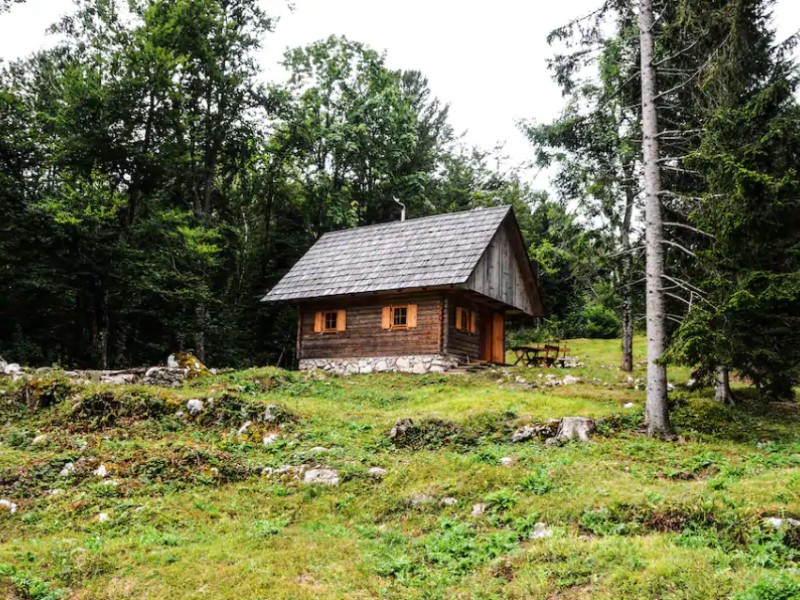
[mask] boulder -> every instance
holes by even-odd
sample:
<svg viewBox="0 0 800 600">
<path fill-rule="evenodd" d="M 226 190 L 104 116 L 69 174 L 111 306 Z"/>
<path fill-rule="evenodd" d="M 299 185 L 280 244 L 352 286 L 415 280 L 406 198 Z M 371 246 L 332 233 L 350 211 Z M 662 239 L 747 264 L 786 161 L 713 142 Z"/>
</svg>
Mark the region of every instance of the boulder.
<svg viewBox="0 0 800 600">
<path fill-rule="evenodd" d="M 552 438 L 548 438 L 545 442 L 545 445 L 549 447 L 560 447 L 564 445 L 564 441 L 562 438 L 554 437 L 550 437 Z"/>
<path fill-rule="evenodd" d="M 409 499 L 409 503 L 413 506 L 418 506 L 432 503 L 435 499 L 431 496 L 426 494 L 420 493 L 414 493 Z"/>
<path fill-rule="evenodd" d="M 281 436 L 277 433 L 272 433 L 265 436 L 264 436 L 263 440 L 263 444 L 267 446 L 271 445 L 277 441 L 280 437 Z"/>
<path fill-rule="evenodd" d="M 106 466 L 102 463 L 98 468 L 93 471 L 93 474 L 98 477 L 103 478 L 107 476 L 108 472 Z"/>
<path fill-rule="evenodd" d="M 306 484 L 315 484 L 335 486 L 339 485 L 340 481 L 338 471 L 331 469 L 312 469 L 305 472 L 303 482 Z"/>
<path fill-rule="evenodd" d="M 75 465 L 71 462 L 67 462 L 62 469 L 59 474 L 60 476 L 65 477 L 69 476 L 75 472 Z"/>
<path fill-rule="evenodd" d="M 776 529 L 780 529 L 786 526 L 791 528 L 795 528 L 800 527 L 800 520 L 792 518 L 767 517 L 764 522 Z"/>
<path fill-rule="evenodd" d="M 3 368 L 3 373 L 7 375 L 16 375 L 22 373 L 22 367 L 17 363 L 6 363 Z"/>
<path fill-rule="evenodd" d="M 483 515 L 487 507 L 488 506 L 484 503 L 478 503 L 473 505 L 471 513 L 472 516 L 478 516 Z"/>
<path fill-rule="evenodd" d="M 573 385 L 581 382 L 580 378 L 574 376 L 570 374 L 568 374 L 561 380 L 561 384 L 564 385 Z"/>
<path fill-rule="evenodd" d="M 404 418 L 397 421 L 389 434 L 390 439 L 394 440 L 405 436 L 416 428 L 415 424 L 411 418 Z"/>
<path fill-rule="evenodd" d="M 535 438 L 546 438 L 553 437 L 556 433 L 560 423 L 558 419 L 553 419 L 544 424 L 539 425 L 527 424 L 516 430 L 512 435 L 512 442 L 516 443 L 521 442 L 528 441 Z"/>
<path fill-rule="evenodd" d="M 368 474 L 373 477 L 380 478 L 387 474 L 387 470 L 383 468 L 379 467 L 373 467 L 368 470 Z"/>
<path fill-rule="evenodd" d="M 539 539 L 543 538 L 552 537 L 553 533 L 552 529 L 547 527 L 543 522 L 539 522 L 535 524 L 533 531 L 529 535 L 530 539 Z"/>
<path fill-rule="evenodd" d="M 452 497 L 445 497 L 440 500 L 440 504 L 443 506 L 448 506 L 446 507 L 454 506 L 458 503 L 457 502 L 456 498 Z"/>
<path fill-rule="evenodd" d="M 563 417 L 556 436 L 556 439 L 586 441 L 590 441 L 589 435 L 595 430 L 595 424 L 593 420 L 585 417 Z"/>
<path fill-rule="evenodd" d="M 186 406 L 188 411 L 191 416 L 196 416 L 202 412 L 205 407 L 203 401 L 199 399 L 189 399 Z"/>
<path fill-rule="evenodd" d="M 150 367 L 145 373 L 141 383 L 152 385 L 157 385 L 173 387 L 179 387 L 186 378 L 186 371 L 180 368 L 158 367 Z"/>
<path fill-rule="evenodd" d="M 46 444 L 48 440 L 48 438 L 47 434 L 40 434 L 33 438 L 32 442 L 30 443 L 34 446 L 38 446 Z"/>
</svg>

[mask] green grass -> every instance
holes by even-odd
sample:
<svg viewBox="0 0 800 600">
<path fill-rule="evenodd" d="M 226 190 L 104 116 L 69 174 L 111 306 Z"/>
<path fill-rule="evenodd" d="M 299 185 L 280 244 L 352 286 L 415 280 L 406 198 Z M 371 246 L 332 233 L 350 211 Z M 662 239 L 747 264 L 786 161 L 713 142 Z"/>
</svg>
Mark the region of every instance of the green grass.
<svg viewBox="0 0 800 600">
<path fill-rule="evenodd" d="M 711 402 L 711 390 L 687 390 L 688 370 L 671 369 L 674 426 L 682 436 L 678 442 L 653 441 L 640 433 L 645 392 L 618 370 L 619 340 L 572 340 L 569 345 L 585 366 L 568 371 L 583 380 L 577 385 L 548 387 L 542 383 L 557 370 L 514 368 L 473 375 L 313 377 L 266 367 L 197 380 L 178 390 L 40 382 L 25 389 L 4 380 L 0 402 L 0 497 L 18 503 L 17 513 L 0 512 L 0 596 L 20 599 L 143 598 L 717 598 L 764 599 L 800 597 L 799 536 L 770 530 L 763 516 L 800 516 L 800 415 L 795 405 L 762 406 L 740 385 L 741 406 L 733 410 Z M 539 441 L 512 445 L 509 435 L 520 425 L 565 416 L 590 416 L 601 420 L 593 443 L 552 448 Z M 289 464 L 338 468 L 342 482 L 338 487 L 308 486 L 291 477 L 280 480 L 261 475 L 262 468 Z M 396 419 L 410 417 L 422 425 L 425 434 L 407 448 L 397 448 L 386 436 Z M 177 417 L 189 398 L 215 399 L 199 418 Z M 269 403 L 280 407 L 282 426 L 260 419 Z M 116 485 L 104 485 L 91 471 L 104 463 Z M 544 522 L 553 535 L 531 540 L 535 523 Z M 262 436 L 280 431 L 280 441 L 265 447 Z M 66 461 L 76 463 L 75 475 L 59 476 Z M 375 465 L 388 470 L 382 480 L 367 473 Z M 244 435 L 235 434 L 245 419 L 254 421 Z M 471 514 L 478 502 L 487 505 L 482 515 Z M 44 444 L 31 443 L 42 432 L 48 436 Z M 500 457 L 513 457 L 511 466 L 500 466 Z M 632 379 L 645 376 L 638 362 Z"/>
</svg>

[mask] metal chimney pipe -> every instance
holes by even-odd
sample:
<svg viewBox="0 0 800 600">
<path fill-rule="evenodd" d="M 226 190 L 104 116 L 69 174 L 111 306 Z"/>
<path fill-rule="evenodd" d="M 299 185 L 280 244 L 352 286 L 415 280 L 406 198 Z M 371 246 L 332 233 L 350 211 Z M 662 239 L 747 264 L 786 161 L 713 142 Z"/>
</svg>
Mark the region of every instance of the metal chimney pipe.
<svg viewBox="0 0 800 600">
<path fill-rule="evenodd" d="M 406 219 L 406 206 L 395 197 L 393 197 L 394 202 L 401 206 L 402 210 L 401 211 L 401 222 L 404 222 Z"/>
</svg>

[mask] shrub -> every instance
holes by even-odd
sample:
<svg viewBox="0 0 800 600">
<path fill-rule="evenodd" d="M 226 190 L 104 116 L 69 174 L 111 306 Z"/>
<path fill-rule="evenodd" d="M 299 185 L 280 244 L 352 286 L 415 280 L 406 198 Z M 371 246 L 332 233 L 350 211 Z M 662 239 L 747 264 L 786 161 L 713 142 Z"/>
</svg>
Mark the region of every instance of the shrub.
<svg viewBox="0 0 800 600">
<path fill-rule="evenodd" d="M 766 578 L 761 580 L 749 589 L 739 593 L 734 596 L 733 600 L 797 600 L 800 596 L 800 581 L 793 579 L 786 575 L 777 575 L 779 576 Z"/>
<path fill-rule="evenodd" d="M 543 495 L 552 489 L 552 483 L 546 470 L 542 468 L 538 468 L 522 479 L 518 486 L 521 491 L 529 492 L 538 495 Z"/>
</svg>

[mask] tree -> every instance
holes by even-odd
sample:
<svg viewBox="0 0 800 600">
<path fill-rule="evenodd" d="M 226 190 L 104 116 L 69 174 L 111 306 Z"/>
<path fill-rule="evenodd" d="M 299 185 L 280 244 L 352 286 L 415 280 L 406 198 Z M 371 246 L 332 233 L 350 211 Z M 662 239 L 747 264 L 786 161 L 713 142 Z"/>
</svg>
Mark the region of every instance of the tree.
<svg viewBox="0 0 800 600">
<path fill-rule="evenodd" d="M 640 136 L 639 113 L 634 105 L 639 95 L 631 75 L 632 65 L 630 58 L 631 34 L 624 28 L 618 38 L 605 41 L 600 48 L 597 60 L 597 71 L 588 80 L 579 80 L 572 61 L 558 57 L 551 61 L 551 67 L 565 94 L 570 94 L 567 106 L 558 119 L 550 124 L 523 123 L 522 128 L 535 148 L 537 164 L 543 168 L 557 167 L 555 185 L 564 202 L 574 202 L 586 220 L 598 230 L 597 236 L 611 242 L 608 248 L 599 248 L 595 260 L 608 266 L 618 296 L 623 326 L 621 370 L 631 371 L 633 367 L 634 297 L 636 281 L 639 277 L 635 268 L 639 244 L 634 242 L 636 234 L 633 216 L 637 201 L 639 162 L 636 141 Z M 569 25 L 551 32 L 550 39 L 568 39 L 572 32 Z M 592 38 L 598 33 L 590 28 L 586 36 Z"/>
<path fill-rule="evenodd" d="M 663 357 L 667 345 L 663 290 L 664 280 L 663 227 L 661 200 L 661 190 L 658 117 L 656 108 L 657 88 L 654 59 L 654 21 L 652 0 L 640 0 L 639 20 L 641 51 L 642 119 L 643 151 L 643 179 L 645 203 L 646 269 L 646 305 L 648 377 L 646 409 L 645 414 L 649 435 L 665 435 L 670 433 L 670 427 L 667 402 L 667 385 L 666 368 Z"/>
</svg>

